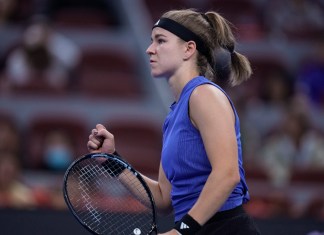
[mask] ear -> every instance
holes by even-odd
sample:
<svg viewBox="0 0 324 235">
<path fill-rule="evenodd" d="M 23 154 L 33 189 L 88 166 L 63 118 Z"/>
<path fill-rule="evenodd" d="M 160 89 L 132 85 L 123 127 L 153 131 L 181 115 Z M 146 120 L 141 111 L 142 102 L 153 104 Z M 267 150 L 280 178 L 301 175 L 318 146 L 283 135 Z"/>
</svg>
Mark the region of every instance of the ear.
<svg viewBox="0 0 324 235">
<path fill-rule="evenodd" d="M 197 52 L 196 47 L 196 43 L 193 41 L 188 41 L 186 44 L 185 52 L 184 56 L 184 60 L 189 60 L 194 54 L 195 56 L 196 50 Z"/>
</svg>

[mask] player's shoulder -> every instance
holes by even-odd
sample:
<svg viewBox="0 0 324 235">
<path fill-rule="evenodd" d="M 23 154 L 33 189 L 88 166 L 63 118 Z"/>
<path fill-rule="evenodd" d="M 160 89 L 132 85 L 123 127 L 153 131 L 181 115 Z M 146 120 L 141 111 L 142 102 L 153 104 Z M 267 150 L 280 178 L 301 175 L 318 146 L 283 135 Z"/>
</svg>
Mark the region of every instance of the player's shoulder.
<svg viewBox="0 0 324 235">
<path fill-rule="evenodd" d="M 223 90 L 222 90 L 217 86 L 210 83 L 205 83 L 198 86 L 193 90 L 191 95 L 191 99 L 198 100 L 211 100 L 215 99 L 219 100 L 227 100 L 227 96 Z"/>
</svg>

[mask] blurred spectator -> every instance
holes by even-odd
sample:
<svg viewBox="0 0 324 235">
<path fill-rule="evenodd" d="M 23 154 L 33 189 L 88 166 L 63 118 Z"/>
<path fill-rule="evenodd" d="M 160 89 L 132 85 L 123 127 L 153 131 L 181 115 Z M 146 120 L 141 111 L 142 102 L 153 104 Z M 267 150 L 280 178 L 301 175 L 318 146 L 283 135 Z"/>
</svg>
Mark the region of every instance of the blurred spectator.
<svg viewBox="0 0 324 235">
<path fill-rule="evenodd" d="M 62 131 L 56 130 L 49 132 L 45 138 L 43 153 L 44 161 L 46 167 L 51 170 L 58 171 L 63 171 L 67 168 L 74 158 L 75 156 L 75 152 L 70 138 L 67 133 Z"/>
<path fill-rule="evenodd" d="M 277 187 L 283 187 L 289 184 L 291 174 L 294 169 L 300 169 L 315 170 L 324 169 L 324 137 L 322 133 L 317 130 L 309 120 L 308 111 L 304 104 L 295 98 L 287 108 L 285 116 L 280 126 L 266 138 L 260 153 L 260 161 L 269 177 L 272 184 Z"/>
<path fill-rule="evenodd" d="M 323 10 L 316 1 L 302 0 L 273 0 L 271 1 L 267 1 L 265 15 L 265 20 L 269 28 L 270 32 L 273 36 L 277 38 L 300 39 L 312 39 L 318 35 L 323 33 L 324 27 L 324 17 Z"/>
<path fill-rule="evenodd" d="M 0 153 L 2 153 L 7 152 L 15 155 L 19 155 L 20 153 L 20 137 L 19 132 L 17 127 L 13 121 L 10 116 L 2 115 L 0 115 Z"/>
<path fill-rule="evenodd" d="M 62 195 L 62 179 L 61 177 L 55 182 L 53 182 L 53 184 L 48 190 L 51 199 L 50 204 L 51 208 L 57 210 L 66 210 L 67 208 L 64 198 Z"/>
<path fill-rule="evenodd" d="M 28 18 L 34 13 L 35 4 L 34 3 L 35 0 L 0 0 L 0 26 L 18 26 L 23 25 Z"/>
<path fill-rule="evenodd" d="M 13 16 L 16 4 L 16 0 L 0 0 L 0 25 L 1 25 L 5 24 L 9 22 Z"/>
<path fill-rule="evenodd" d="M 66 89 L 72 82 L 73 75 L 80 61 L 81 54 L 79 49 L 75 44 L 53 29 L 47 19 L 38 15 L 26 29 L 23 35 L 21 44 L 10 53 L 6 61 L 5 75 L 8 79 L 9 87 L 22 87 L 34 83 L 43 83 L 54 89 Z"/>
<path fill-rule="evenodd" d="M 297 71 L 297 84 L 296 86 L 300 94 L 307 97 L 310 102 L 311 112 L 311 116 L 314 123 L 324 132 L 324 34 L 323 37 L 318 40 L 317 43 L 314 43 L 314 51 L 302 58 L 301 62 Z"/>
<path fill-rule="evenodd" d="M 264 137 L 281 122 L 285 114 L 287 105 L 289 101 L 294 93 L 293 84 L 290 74 L 285 69 L 276 69 L 278 70 L 269 71 L 260 77 L 257 77 L 260 83 L 255 87 L 249 87 L 254 90 L 258 92 L 244 100 L 245 104 L 241 121 L 242 130 L 244 137 L 245 145 L 244 149 L 246 157 L 258 162 L 258 152 L 261 146 L 261 143 Z"/>
<path fill-rule="evenodd" d="M 37 205 L 37 201 L 33 192 L 33 190 L 24 184 L 21 178 L 20 171 L 20 167 L 19 160 L 13 154 L 0 152 L 0 207 L 5 208 L 32 208 Z"/>
<path fill-rule="evenodd" d="M 324 34 L 314 45 L 314 52 L 305 56 L 301 62 L 300 67 L 297 72 L 298 73 L 297 78 L 297 86 L 299 89 L 299 91 L 307 95 L 310 99 L 313 105 L 315 105 L 324 108 Z M 324 28 L 322 32 L 324 33 Z"/>
</svg>

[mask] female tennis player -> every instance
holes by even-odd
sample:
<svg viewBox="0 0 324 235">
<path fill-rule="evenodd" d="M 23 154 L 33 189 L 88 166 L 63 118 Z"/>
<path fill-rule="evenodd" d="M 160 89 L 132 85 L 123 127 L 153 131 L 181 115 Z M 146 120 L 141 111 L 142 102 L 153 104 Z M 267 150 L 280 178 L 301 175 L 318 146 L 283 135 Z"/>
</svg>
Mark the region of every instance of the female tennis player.
<svg viewBox="0 0 324 235">
<path fill-rule="evenodd" d="M 215 12 L 200 13 L 190 9 L 184 10 L 174 10 L 164 13 L 153 27 L 151 37 L 152 41 L 146 52 L 149 56 L 152 77 L 165 77 L 174 95 L 175 100 L 163 126 L 163 145 L 158 181 L 143 176 L 153 194 L 158 211 L 168 212 L 173 211 L 175 216 L 175 227 L 163 235 L 190 234 L 208 235 L 215 234 L 245 235 L 260 234 L 254 222 L 244 210 L 242 204 L 249 200 L 248 188 L 245 179 L 242 163 L 242 154 L 239 118 L 231 100 L 222 88 L 216 84 L 219 78 L 213 68 L 218 67 L 214 57 L 214 52 L 219 49 L 226 50 L 231 59 L 230 63 L 231 73 L 228 79 L 231 85 L 237 85 L 249 78 L 251 74 L 251 68 L 247 58 L 235 50 L 235 40 L 229 24 L 222 16 Z M 99 123 L 89 137 L 88 146 L 89 152 L 102 152 L 111 153 L 115 152 L 114 135 Z"/>
</svg>

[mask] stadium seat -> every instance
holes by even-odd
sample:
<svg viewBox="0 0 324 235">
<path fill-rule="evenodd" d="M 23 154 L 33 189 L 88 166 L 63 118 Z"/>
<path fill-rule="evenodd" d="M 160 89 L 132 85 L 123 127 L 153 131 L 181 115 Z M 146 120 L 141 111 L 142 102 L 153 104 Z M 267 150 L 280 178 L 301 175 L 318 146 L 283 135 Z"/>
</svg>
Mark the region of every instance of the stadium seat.
<svg viewBox="0 0 324 235">
<path fill-rule="evenodd" d="M 162 1 L 158 1 L 144 0 L 145 4 L 147 7 L 148 11 L 151 15 L 152 19 L 152 21 L 156 21 L 160 18 L 163 13 L 169 10 L 178 9 L 188 8 L 193 6 L 184 0 L 172 0 Z"/>
<path fill-rule="evenodd" d="M 76 8 L 64 8 L 59 10 L 54 14 L 53 19 L 53 23 L 58 27 L 72 27 L 76 29 L 92 29 L 97 28 L 95 29 L 111 27 L 116 25 L 116 22 L 111 18 L 109 16 L 106 12 L 98 9 Z"/>
<path fill-rule="evenodd" d="M 86 96 L 108 98 L 131 99 L 139 99 L 142 95 L 142 89 L 135 66 L 135 62 L 132 57 L 121 50 L 105 49 L 88 49 L 84 51 L 82 64 L 80 67 L 78 85 L 79 83 L 79 91 Z"/>
<path fill-rule="evenodd" d="M 219 13 L 229 21 L 234 24 L 234 32 L 237 36 L 238 40 L 242 41 L 243 40 L 249 41 L 262 39 L 265 35 L 265 29 L 262 17 L 262 12 L 254 2 L 250 0 L 209 0 L 207 4 L 207 10 L 214 10 Z M 240 10 L 234 10 L 238 8 Z"/>
<path fill-rule="evenodd" d="M 56 26 L 70 27 L 78 29 L 102 29 L 112 27 L 119 27 L 120 23 L 118 17 L 117 12 L 115 8 L 115 4 L 111 1 L 91 0 L 93 1 L 83 0 L 49 0 L 47 6 L 47 10 L 53 21 Z"/>
<path fill-rule="evenodd" d="M 134 118 L 128 117 L 130 118 L 112 119 L 106 121 L 106 122 L 110 132 L 114 134 L 115 138 L 116 148 L 119 154 L 123 156 L 134 168 L 145 174 L 156 176 L 158 172 L 162 145 L 162 132 L 159 125 L 152 120 L 140 119 Z"/>
</svg>

